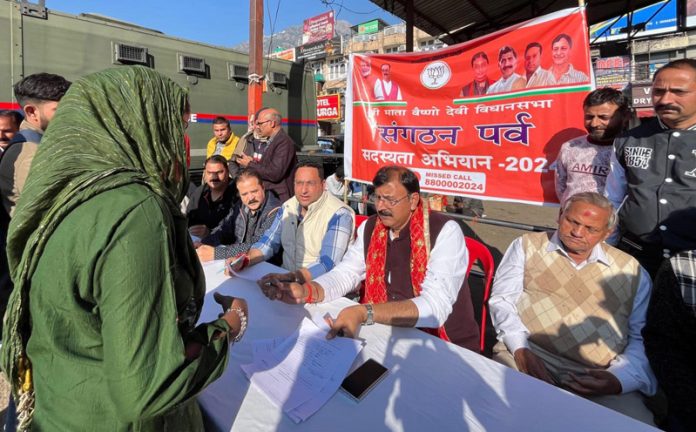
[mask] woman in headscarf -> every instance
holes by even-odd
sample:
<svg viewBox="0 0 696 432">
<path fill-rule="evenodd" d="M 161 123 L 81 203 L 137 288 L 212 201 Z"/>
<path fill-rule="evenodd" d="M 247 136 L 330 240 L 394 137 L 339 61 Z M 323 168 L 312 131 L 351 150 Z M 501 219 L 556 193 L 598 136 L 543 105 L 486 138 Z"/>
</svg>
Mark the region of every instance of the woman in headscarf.
<svg viewBox="0 0 696 432">
<path fill-rule="evenodd" d="M 37 430 L 94 431 L 98 430 L 123 431 L 203 430 L 201 416 L 193 397 L 220 375 L 226 366 L 229 343 L 243 333 L 247 308 L 243 299 L 220 298 L 227 310 L 219 320 L 196 327 L 205 291 L 203 275 L 178 205 L 188 184 L 183 136 L 189 110 L 186 93 L 178 84 L 145 67 L 124 67 L 95 73 L 75 82 L 63 99 L 34 160 L 27 184 L 9 229 L 8 258 L 15 287 L 10 300 L 3 333 L 2 365 L 9 378 L 18 406 L 19 430 L 30 426 Z"/>
</svg>

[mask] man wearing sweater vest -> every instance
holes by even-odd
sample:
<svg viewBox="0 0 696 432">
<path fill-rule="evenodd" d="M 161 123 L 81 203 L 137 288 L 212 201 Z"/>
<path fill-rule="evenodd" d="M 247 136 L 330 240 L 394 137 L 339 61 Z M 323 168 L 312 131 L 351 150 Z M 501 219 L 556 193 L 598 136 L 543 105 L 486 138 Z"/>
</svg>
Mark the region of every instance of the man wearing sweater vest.
<svg viewBox="0 0 696 432">
<path fill-rule="evenodd" d="M 353 236 L 354 224 L 354 211 L 326 190 L 322 167 L 312 162 L 302 162 L 298 164 L 294 179 L 294 188 L 295 196 L 283 203 L 271 226 L 247 253 L 228 259 L 228 263 L 234 262 L 233 267 L 237 271 L 273 257 L 282 248 L 282 267 L 291 273 L 280 275 L 274 275 L 284 279 L 307 282 L 331 270 L 343 257 Z"/>
<path fill-rule="evenodd" d="M 330 324 L 331 329 L 327 337 L 331 338 L 341 334 L 351 337 L 357 336 L 361 325 L 382 324 L 433 329 L 442 337 L 446 336 L 453 343 L 478 352 L 479 329 L 474 317 L 469 287 L 465 282 L 468 257 L 464 236 L 460 226 L 440 213 L 430 212 L 421 199 L 418 179 L 414 172 L 399 166 L 387 166 L 380 169 L 374 176 L 376 215 L 371 217 L 358 228 L 356 241 L 352 244 L 343 260 L 333 270 L 309 283 L 294 283 L 269 275 L 258 282 L 266 297 L 288 303 L 327 302 L 345 295 L 357 289 L 361 282 L 365 283 L 360 304 L 344 308 Z"/>
<path fill-rule="evenodd" d="M 616 217 L 611 204 L 606 198 L 596 192 L 584 192 L 572 196 L 565 202 L 556 232 L 527 234 L 515 240 L 508 249 L 497 270 L 489 303 L 492 320 L 500 342 L 494 347 L 493 359 L 527 374 L 563 388 L 646 423 L 653 424 L 652 415 L 643 403 L 643 395 L 652 396 L 656 390 L 656 381 L 647 359 L 641 332 L 644 326 L 651 287 L 649 275 L 631 256 L 603 242 L 613 229 Z"/>
</svg>

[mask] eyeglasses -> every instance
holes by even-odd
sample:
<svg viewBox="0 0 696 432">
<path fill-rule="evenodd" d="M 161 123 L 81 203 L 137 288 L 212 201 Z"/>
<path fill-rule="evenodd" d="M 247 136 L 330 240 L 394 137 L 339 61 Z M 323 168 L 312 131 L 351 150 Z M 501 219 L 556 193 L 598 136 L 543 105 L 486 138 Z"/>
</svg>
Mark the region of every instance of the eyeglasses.
<svg viewBox="0 0 696 432">
<path fill-rule="evenodd" d="M 266 121 L 260 122 L 256 122 L 255 124 L 256 126 L 260 126 L 273 120 L 268 120 Z"/>
<path fill-rule="evenodd" d="M 390 198 L 381 196 L 379 195 L 375 195 L 375 204 L 377 204 L 381 201 L 382 202 L 388 207 L 393 207 L 406 198 L 407 198 L 411 195 L 407 193 L 407 195 L 399 199 Z"/>
</svg>

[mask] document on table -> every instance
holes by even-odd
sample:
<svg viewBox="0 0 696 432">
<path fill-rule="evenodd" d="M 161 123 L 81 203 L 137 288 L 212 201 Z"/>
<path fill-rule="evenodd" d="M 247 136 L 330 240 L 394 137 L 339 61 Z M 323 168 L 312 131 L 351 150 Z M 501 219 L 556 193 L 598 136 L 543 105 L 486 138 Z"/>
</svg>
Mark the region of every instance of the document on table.
<svg viewBox="0 0 696 432">
<path fill-rule="evenodd" d="M 254 359 L 253 363 L 241 366 L 250 379 L 273 403 L 280 407 L 296 423 L 304 421 L 321 408 L 337 390 L 363 346 L 362 341 L 345 338 L 325 339 L 326 330 L 320 328 L 310 320 L 305 318 L 298 329 L 289 337 L 257 341 L 253 347 Z"/>
</svg>

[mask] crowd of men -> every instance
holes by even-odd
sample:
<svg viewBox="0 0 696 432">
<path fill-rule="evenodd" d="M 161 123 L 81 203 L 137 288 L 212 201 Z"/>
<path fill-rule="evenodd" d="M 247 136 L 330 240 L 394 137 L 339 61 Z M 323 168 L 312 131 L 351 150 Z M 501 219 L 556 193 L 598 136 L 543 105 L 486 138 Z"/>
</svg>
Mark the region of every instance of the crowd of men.
<svg viewBox="0 0 696 432">
<path fill-rule="evenodd" d="M 498 267 L 489 304 L 498 342 L 493 349 L 493 360 L 650 424 L 657 424 L 643 401 L 661 390 L 669 404 L 664 418 L 657 418 L 659 425 L 675 432 L 696 429 L 696 351 L 690 342 L 696 334 L 696 234 L 688 228 L 696 215 L 696 60 L 676 60 L 660 68 L 654 76 L 652 95 L 657 117 L 629 130 L 630 109 L 625 95 L 608 87 L 591 92 L 582 103 L 587 134 L 562 144 L 555 166 L 556 189 L 561 206 L 556 232 L 526 234 L 512 242 Z M 326 179 L 321 165 L 297 161 L 294 142 L 282 128 L 282 114 L 274 108 L 263 108 L 251 117 L 248 132 L 237 138 L 226 117 L 215 118 L 201 185 L 190 191 L 186 210 L 190 233 L 201 261 L 225 259 L 235 272 L 266 260 L 280 265 L 285 272 L 267 275 L 257 283 L 267 298 L 293 304 L 325 302 L 355 292 L 361 303 L 345 309 L 331 322 L 329 337 L 358 335 L 361 325 L 381 324 L 424 328 L 474 352 L 479 350 L 479 331 L 465 274 L 469 258 L 461 226 L 443 214 L 429 211 L 414 171 L 398 166 L 382 166 L 373 179 L 376 214 L 356 228 L 354 211 L 341 200 L 344 176 L 342 170 Z M 0 193 L 2 201 L 2 254 L 0 278 L 3 309 L 12 286 L 7 269 L 4 238 L 42 135 L 70 83 L 57 75 L 39 74 L 26 77 L 14 87 L 22 112 L 0 111 Z M 573 41 L 561 34 L 553 43 L 553 57 L 558 70 L 539 70 L 542 46 L 532 43 L 525 50 L 526 77 L 505 74 L 518 59 L 513 49 L 500 48 L 499 64 L 505 80 L 519 85 L 574 74 L 567 55 Z M 471 59 L 476 78 L 461 94 L 483 94 L 496 89 L 485 73 L 489 58 L 482 52 Z M 389 78 L 389 66 L 384 64 L 374 92 L 398 99 L 400 90 Z"/>
</svg>

